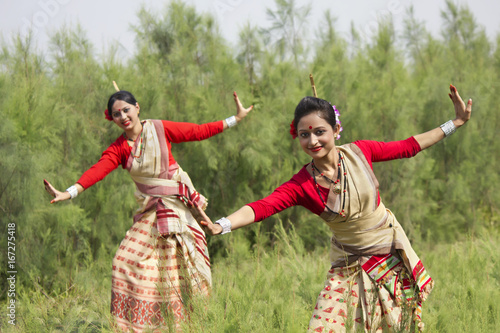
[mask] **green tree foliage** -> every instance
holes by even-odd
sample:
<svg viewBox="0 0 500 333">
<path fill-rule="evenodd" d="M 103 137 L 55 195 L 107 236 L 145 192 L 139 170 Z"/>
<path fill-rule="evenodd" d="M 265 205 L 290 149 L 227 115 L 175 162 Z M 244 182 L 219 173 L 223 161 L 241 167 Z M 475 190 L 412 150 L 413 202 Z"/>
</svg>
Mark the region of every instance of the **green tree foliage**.
<svg viewBox="0 0 500 333">
<path fill-rule="evenodd" d="M 117 81 L 121 89 L 132 91 L 140 103 L 142 117 L 201 123 L 223 119 L 235 113 L 232 92 L 236 91 L 245 105 L 255 104 L 255 109 L 238 127 L 203 142 L 174 144 L 172 150 L 177 161 L 190 175 L 195 185 L 209 200 L 208 214 L 214 218 L 227 215 L 242 205 L 264 197 L 299 170 L 309 159 L 288 133 L 295 106 L 303 96 L 311 94 L 308 75 L 314 73 L 319 96 L 333 102 L 341 112 L 344 130 L 340 144 L 362 139 L 386 141 L 403 139 L 433 128 L 453 117 L 453 107 L 447 96 L 449 83 L 456 85 L 464 98 L 473 97 L 473 119 L 456 134 L 412 159 L 375 164 L 382 199 L 405 227 L 410 237 L 418 242 L 452 242 L 487 227 L 498 227 L 500 194 L 496 187 L 499 182 L 500 148 L 496 137 L 500 122 L 494 107 L 494 92 L 499 88 L 500 64 L 499 38 L 493 44 L 468 9 L 447 0 L 443 14 L 443 35 L 431 36 L 409 9 L 404 32 L 396 32 L 390 18 L 384 20 L 369 41 L 363 42 L 353 26 L 353 40 L 344 40 L 335 28 L 335 18 L 326 12 L 313 43 L 305 43 L 305 29 L 310 7 L 298 8 L 295 2 L 276 0 L 276 10 L 268 10 L 272 26 L 264 30 L 247 24 L 240 33 L 239 44 L 235 52 L 221 36 L 214 18 L 180 1 L 171 1 L 160 13 L 141 8 L 134 31 L 137 38 L 137 51 L 130 60 L 119 59 L 114 48 L 99 60 L 84 31 L 77 27 L 63 27 L 52 36 L 49 52 L 45 54 L 35 48 L 33 39 L 17 37 L 3 45 L 0 57 L 0 175 L 0 230 L 7 230 L 7 223 L 16 222 L 17 262 L 21 288 L 50 296 L 71 293 L 79 272 L 94 270 L 94 262 L 109 266 L 117 246 L 131 224 L 136 205 L 133 197 L 134 185 L 124 170 L 117 170 L 73 201 L 52 206 L 41 182 L 45 177 L 61 190 L 72 184 L 99 158 L 102 151 L 120 135 L 119 128 L 103 119 L 107 99 L 113 91 L 111 80 Z M 252 249 L 268 249 L 277 242 L 274 225 L 280 218 L 286 230 L 294 229 L 301 238 L 305 249 L 320 251 L 329 243 L 329 233 L 319 218 L 299 206 L 285 211 L 261 224 L 237 232 L 230 237 L 209 238 L 211 255 L 215 260 L 229 253 L 239 258 L 252 257 Z M 2 246 L 0 264 L 6 267 L 6 247 Z M 0 280 L 6 281 L 4 271 L 0 271 Z"/>
<path fill-rule="evenodd" d="M 266 40 L 270 42 L 274 45 L 273 52 L 277 57 L 281 61 L 292 59 L 295 65 L 299 65 L 307 54 L 304 43 L 305 35 L 307 31 L 307 20 L 311 10 L 311 4 L 300 7 L 297 5 L 295 0 L 275 0 L 276 10 L 267 9 L 267 14 L 272 23 L 271 27 L 263 30 Z"/>
</svg>

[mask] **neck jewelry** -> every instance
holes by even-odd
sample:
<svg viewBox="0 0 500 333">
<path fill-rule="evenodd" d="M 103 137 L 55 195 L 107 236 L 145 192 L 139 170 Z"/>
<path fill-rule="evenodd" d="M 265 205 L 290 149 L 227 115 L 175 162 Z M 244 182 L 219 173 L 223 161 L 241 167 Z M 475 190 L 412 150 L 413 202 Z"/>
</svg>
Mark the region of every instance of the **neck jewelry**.
<svg viewBox="0 0 500 333">
<path fill-rule="evenodd" d="M 339 151 L 339 158 L 337 172 L 337 178 L 335 181 L 327 177 L 314 165 L 314 159 L 311 163 L 312 167 L 312 173 L 318 195 L 328 211 L 335 214 L 345 217 L 345 204 L 347 188 L 347 174 L 343 157 Z M 319 175 L 327 180 L 333 184 L 333 192 L 341 197 L 342 201 L 341 211 L 337 212 L 333 211 L 326 203 L 322 196 L 316 179 L 315 170 L 319 173 Z M 343 170 L 343 179 L 344 177 L 343 186 L 342 190 L 341 184 L 341 166 Z M 342 192 L 344 194 L 342 197 Z"/>
<path fill-rule="evenodd" d="M 143 153 L 145 146 L 144 148 L 143 139 L 144 133 L 143 129 L 143 125 L 141 122 L 142 129 L 140 135 L 139 150 L 139 154 L 137 155 L 134 153 L 138 150 L 136 148 L 135 152 L 132 152 L 133 157 L 140 162 L 141 161 L 142 161 L 141 157 Z M 133 140 L 126 135 L 126 133 L 123 134 L 126 140 L 130 141 L 135 142 L 135 140 Z M 136 140 L 138 139 L 137 137 Z"/>
</svg>

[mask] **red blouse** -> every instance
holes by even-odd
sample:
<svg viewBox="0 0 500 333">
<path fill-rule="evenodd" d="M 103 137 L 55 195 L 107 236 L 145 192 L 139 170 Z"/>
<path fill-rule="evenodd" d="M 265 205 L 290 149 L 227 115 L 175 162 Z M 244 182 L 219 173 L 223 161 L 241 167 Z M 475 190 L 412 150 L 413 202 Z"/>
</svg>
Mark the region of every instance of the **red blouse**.
<svg viewBox="0 0 500 333">
<path fill-rule="evenodd" d="M 122 134 L 117 140 L 108 147 L 103 153 L 99 161 L 86 171 L 77 182 L 86 189 L 101 180 L 107 175 L 121 164 L 125 169 L 128 158 L 132 151 L 132 147 L 128 145 L 127 141 Z M 223 120 L 200 125 L 191 123 L 181 122 L 177 122 L 162 120 L 169 153 L 169 165 L 176 163 L 171 152 L 171 143 L 178 143 L 192 141 L 200 141 L 211 137 L 223 131 Z"/>
<path fill-rule="evenodd" d="M 315 214 L 319 215 L 324 211 L 325 206 L 319 197 L 315 188 L 315 184 L 313 179 L 306 169 L 306 165 L 288 181 L 276 188 L 274 192 L 265 198 L 248 204 L 254 211 L 255 215 L 255 222 L 260 221 L 287 208 L 297 205 L 301 205 Z M 365 156 L 373 170 L 372 162 L 386 161 L 394 159 L 414 157 L 422 149 L 413 136 L 405 140 L 389 142 L 382 142 L 363 140 L 354 142 L 361 150 Z M 329 188 L 319 186 L 322 195 L 326 203 L 329 192 Z M 378 201 L 380 204 L 380 196 L 378 196 Z"/>
</svg>

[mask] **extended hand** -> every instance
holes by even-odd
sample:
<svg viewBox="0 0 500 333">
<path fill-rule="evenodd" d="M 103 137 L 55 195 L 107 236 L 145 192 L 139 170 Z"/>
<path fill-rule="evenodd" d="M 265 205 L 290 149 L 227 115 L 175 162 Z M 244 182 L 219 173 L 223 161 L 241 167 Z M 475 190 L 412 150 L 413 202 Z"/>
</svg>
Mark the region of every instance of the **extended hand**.
<svg viewBox="0 0 500 333">
<path fill-rule="evenodd" d="M 45 190 L 51 195 L 54 199 L 50 201 L 51 204 L 57 202 L 61 201 L 68 200 L 71 198 L 70 194 L 67 192 L 61 192 L 55 189 L 49 182 L 44 179 Z"/>
<path fill-rule="evenodd" d="M 460 96 L 456 88 L 452 85 L 450 85 L 450 92 L 449 96 L 452 101 L 454 105 L 456 117 L 453 122 L 457 128 L 461 126 L 467 122 L 471 118 L 472 99 L 469 99 L 466 105 Z"/>
<path fill-rule="evenodd" d="M 237 92 L 233 92 L 234 100 L 237 108 L 237 112 L 236 116 L 235 116 L 238 122 L 242 120 L 245 116 L 246 117 L 249 112 L 253 109 L 253 105 L 248 108 L 244 108 L 239 99 L 236 93 Z"/>
<path fill-rule="evenodd" d="M 221 233 L 222 231 L 222 227 L 218 224 L 216 224 L 212 223 L 211 219 L 207 216 L 201 207 L 200 207 L 196 204 L 192 204 L 194 208 L 196 209 L 192 210 L 193 215 L 200 225 L 204 231 L 210 235 L 216 235 Z"/>
</svg>

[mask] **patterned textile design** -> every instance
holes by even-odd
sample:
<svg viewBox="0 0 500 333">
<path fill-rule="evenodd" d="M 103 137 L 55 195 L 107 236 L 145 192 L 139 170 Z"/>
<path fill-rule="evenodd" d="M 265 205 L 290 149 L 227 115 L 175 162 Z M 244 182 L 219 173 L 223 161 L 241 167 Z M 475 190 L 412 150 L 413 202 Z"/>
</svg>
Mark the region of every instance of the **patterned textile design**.
<svg viewBox="0 0 500 333">
<path fill-rule="evenodd" d="M 424 325 L 421 321 L 421 305 L 433 288 L 433 282 L 412 247 L 403 229 L 390 210 L 386 209 L 382 201 L 377 207 L 378 189 L 378 182 L 363 154 L 356 145 L 348 144 L 338 148 L 342 155 L 346 166 L 347 192 L 341 194 L 345 200 L 345 217 L 325 210 L 321 215 L 333 233 L 330 254 L 332 269 L 328 275 L 327 285 L 334 280 L 346 290 L 348 286 L 354 293 L 349 296 L 363 297 L 363 301 L 357 302 L 355 314 L 350 320 L 339 323 L 339 319 L 349 308 L 339 308 L 338 302 L 342 303 L 347 298 L 330 298 L 331 294 L 320 294 L 321 306 L 327 309 L 339 309 L 330 317 L 321 316 L 316 310 L 314 315 L 329 319 L 321 322 L 316 317 L 311 319 L 310 327 L 312 331 L 330 330 L 342 332 L 349 326 L 363 322 L 366 332 L 371 331 L 367 327 L 378 329 L 384 321 L 388 327 L 399 326 L 410 317 L 421 330 Z M 339 208 L 340 196 L 331 190 L 326 203 L 330 207 Z M 379 311 L 370 311 L 367 304 L 379 306 Z M 392 313 L 400 313 L 404 319 L 394 320 Z M 344 273 L 345 266 L 349 266 L 355 272 L 351 274 Z M 378 291 L 367 296 L 365 290 Z M 349 276 L 348 282 L 344 281 L 344 276 Z M 358 289 L 358 285 L 363 285 L 364 289 Z M 411 311 L 402 311 L 406 308 L 411 308 Z M 400 301 L 403 294 L 405 302 Z M 341 187 L 346 179 L 342 178 Z"/>
<path fill-rule="evenodd" d="M 319 295 L 309 326 L 308 332 L 319 332 L 330 333 L 362 331 L 369 332 L 398 331 L 404 329 L 408 331 L 415 323 L 411 318 L 417 304 L 411 299 L 407 300 L 404 293 L 404 286 L 402 280 L 410 281 L 408 270 L 402 265 L 397 264 L 391 271 L 396 282 L 392 291 L 388 291 L 389 286 L 382 279 L 377 283 L 356 263 L 349 266 L 332 268 L 328 273 L 324 288 Z M 409 288 L 411 292 L 416 290 L 414 282 Z"/>
<path fill-rule="evenodd" d="M 385 286 L 393 298 L 397 296 L 399 278 L 397 274 L 394 274 L 396 268 L 404 263 L 391 253 L 384 256 L 371 256 L 366 263 L 362 265 L 362 269 L 377 283 Z M 418 290 L 422 290 L 422 284 L 432 283 L 432 280 L 423 267 L 423 266 L 420 262 L 421 270 L 417 273 L 412 272 L 412 276 L 408 276 L 402 280 L 403 293 L 409 303 L 413 300 L 415 292 L 415 281 L 417 281 L 416 285 Z M 418 300 L 415 303 L 415 309 L 413 314 L 418 321 L 421 321 L 422 305 L 422 301 Z M 420 276 L 419 280 L 415 279 L 415 276 Z M 422 298 L 421 294 L 418 298 Z"/>
<path fill-rule="evenodd" d="M 137 140 L 127 163 L 127 168 L 137 187 L 135 197 L 140 207 L 134 217 L 134 222 L 144 218 L 151 210 L 155 210 L 158 215 L 154 218 L 161 235 L 178 234 L 184 241 L 192 261 L 205 280 L 211 285 L 211 274 L 208 260 L 209 256 L 203 231 L 184 204 L 182 199 L 187 195 L 192 201 L 196 202 L 204 209 L 207 205 L 207 200 L 196 191 L 187 173 L 182 170 L 178 164 L 169 167 L 168 158 L 168 150 L 162 122 L 158 120 L 146 120 L 143 125 L 143 143 L 144 151 L 140 153 L 136 151 L 139 147 Z M 134 158 L 140 154 L 141 158 Z M 204 241 L 200 241 L 200 234 Z"/>
<path fill-rule="evenodd" d="M 137 186 L 136 199 L 141 207 L 134 218 L 134 222 L 141 218 L 143 213 L 154 207 L 157 209 L 163 210 L 162 199 L 169 197 L 176 196 L 185 203 L 189 200 L 197 204 L 204 209 L 208 206 L 206 198 L 196 191 L 188 175 L 176 164 L 169 166 L 168 149 L 162 122 L 158 120 L 146 120 L 143 124 L 143 129 L 141 135 L 143 142 L 143 152 L 140 151 L 139 139 L 136 141 L 128 160 L 126 168 Z M 184 231 L 175 219 L 164 218 L 164 214 L 160 214 L 158 221 L 158 229 L 161 234 L 165 235 L 171 233 L 179 233 Z M 137 159 L 135 156 L 141 156 Z"/>
<path fill-rule="evenodd" d="M 142 332 L 145 328 L 157 332 L 174 331 L 178 330 L 182 321 L 187 318 L 190 301 L 193 297 L 209 295 L 210 284 L 196 268 L 185 240 L 179 235 L 160 236 L 156 228 L 155 213 L 153 209 L 145 218 L 134 223 L 121 243 L 113 260 L 112 279 L 111 312 L 119 328 L 127 332 Z M 196 234 L 196 246 L 201 246 L 205 241 L 204 235 Z"/>
<path fill-rule="evenodd" d="M 199 295 L 208 295 L 211 285 L 211 271 L 207 245 L 204 233 L 184 203 L 186 197 L 205 208 L 207 203 L 206 199 L 195 190 L 188 175 L 176 163 L 169 167 L 168 158 L 168 150 L 162 122 L 155 120 L 145 120 L 141 134 L 143 152 L 136 141 L 126 167 L 135 183 L 137 188 L 135 196 L 140 208 L 134 218 L 134 223 L 121 243 L 113 261 L 111 312 L 118 326 L 125 331 L 142 332 L 146 327 L 159 332 L 178 330 L 182 320 L 186 318 L 192 297 Z"/>
</svg>

